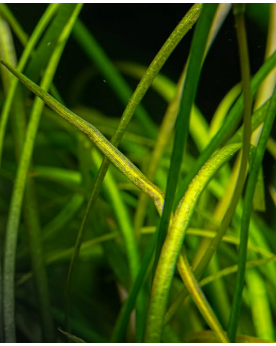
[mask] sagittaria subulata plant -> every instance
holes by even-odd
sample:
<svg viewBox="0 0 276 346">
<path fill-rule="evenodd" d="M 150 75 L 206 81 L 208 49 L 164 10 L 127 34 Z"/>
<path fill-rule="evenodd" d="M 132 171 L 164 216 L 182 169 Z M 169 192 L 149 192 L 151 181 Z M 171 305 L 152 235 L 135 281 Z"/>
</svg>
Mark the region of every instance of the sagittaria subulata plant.
<svg viewBox="0 0 276 346">
<path fill-rule="evenodd" d="M 2 84 L 0 134 L 1 199 L 0 306 L 0 341 L 56 342 L 63 341 L 84 342 L 254 342 L 275 341 L 274 326 L 276 306 L 274 291 L 276 283 L 276 243 L 274 239 L 275 217 L 267 217 L 276 204 L 275 181 L 265 171 L 275 169 L 276 146 L 273 138 L 273 126 L 276 109 L 275 74 L 275 4 L 267 5 L 269 12 L 265 60 L 255 73 L 251 74 L 246 24 L 248 4 L 193 4 L 176 26 L 147 68 L 132 61 L 113 62 L 81 19 L 84 4 L 49 4 L 29 37 L 8 5 L 0 4 L 0 46 Z M 229 16 L 233 17 L 239 62 L 240 83 L 233 86 L 221 101 L 209 122 L 197 106 L 197 93 L 205 63 L 224 22 Z M 61 58 L 66 57 L 66 46 L 71 35 L 88 58 L 94 69 L 82 74 L 81 65 L 71 93 L 76 102 L 74 107 L 67 108 L 54 81 Z M 87 88 L 87 81 L 96 79 L 99 73 L 112 92 L 126 106 L 120 119 L 107 116 L 103 110 L 84 104 L 80 96 Z M 170 55 L 192 30 L 192 39 L 187 60 L 177 83 L 160 73 L 162 66 L 170 63 Z M 150 88 L 168 104 L 160 126 L 155 122 L 141 102 Z M 23 48 L 17 63 L 15 36 Z M 139 81 L 134 91 L 129 85 L 130 79 Z M 269 167 L 263 164 L 266 151 L 270 157 Z"/>
</svg>

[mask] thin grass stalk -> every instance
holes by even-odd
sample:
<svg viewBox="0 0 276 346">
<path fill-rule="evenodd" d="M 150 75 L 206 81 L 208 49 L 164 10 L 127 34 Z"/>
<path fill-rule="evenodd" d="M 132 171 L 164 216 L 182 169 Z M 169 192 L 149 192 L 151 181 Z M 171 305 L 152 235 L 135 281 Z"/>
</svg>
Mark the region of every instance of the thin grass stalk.
<svg viewBox="0 0 276 346">
<path fill-rule="evenodd" d="M 133 229 L 130 218 L 125 205 L 122 199 L 115 181 L 110 172 L 108 172 L 105 180 L 103 184 L 105 194 L 108 196 L 114 209 L 115 214 L 123 236 L 125 242 L 125 246 L 129 264 L 131 281 L 134 282 L 136 276 L 140 265 L 139 254 L 137 246 L 135 240 Z M 97 167 L 100 167 L 101 161 L 101 156 L 96 150 L 92 150 L 92 157 Z"/>
<path fill-rule="evenodd" d="M 154 181 L 155 174 L 158 167 L 159 162 L 166 147 L 171 136 L 174 127 L 179 105 L 181 98 L 184 83 L 186 75 L 186 64 L 179 80 L 174 98 L 168 107 L 160 128 L 154 148 L 152 153 L 150 163 L 146 175 L 150 181 Z M 142 226 L 144 221 L 145 213 L 148 202 L 148 196 L 142 192 L 139 197 L 138 204 L 135 215 L 134 220 L 134 230 L 137 238 L 139 236 L 139 231 Z"/>
<path fill-rule="evenodd" d="M 213 239 L 211 243 L 197 267 L 195 269 L 195 274 L 197 278 L 199 278 L 208 264 L 212 257 L 228 227 L 234 214 L 237 205 L 242 192 L 247 172 L 247 166 L 249 157 L 250 147 L 251 125 L 251 104 L 252 106 L 250 87 L 250 77 L 249 62 L 246 37 L 245 32 L 241 33 L 240 30 L 244 30 L 243 25 L 245 23 L 241 23 L 237 30 L 238 40 L 240 51 L 240 55 L 242 79 L 242 84 L 244 99 L 244 115 L 243 142 L 241 163 L 235 188 L 229 207 L 218 230 L 217 236 Z"/>
<path fill-rule="evenodd" d="M 239 95 L 240 95 L 241 91 L 241 87 L 240 83 L 238 83 L 227 93 L 220 103 L 215 112 L 213 116 L 211 121 L 209 130 L 210 138 L 212 138 L 217 132 L 222 125 L 224 120 L 226 117 L 229 110 L 233 105 Z"/>
<path fill-rule="evenodd" d="M 19 61 L 17 69 L 20 73 L 24 68 L 35 46 L 43 32 L 52 18 L 56 12 L 60 4 L 50 4 L 41 18 L 27 44 Z M 18 79 L 14 78 L 11 87 L 7 96 L 1 113 L 0 126 L 0 166 L 1 168 L 2 155 L 3 149 L 4 139 L 8 118 L 18 83 Z"/>
<path fill-rule="evenodd" d="M 261 84 L 255 99 L 254 106 L 254 110 L 258 109 L 262 104 L 268 100 L 273 92 L 276 78 L 276 68 L 274 68 Z M 268 29 L 266 46 L 265 57 L 266 60 L 275 50 L 276 48 L 276 33 L 275 29 L 276 9 L 276 4 L 270 4 L 270 11 Z M 265 211 L 266 207 L 265 203 L 264 180 L 262 168 L 261 168 L 259 173 L 258 180 L 255 193 L 253 202 L 253 206 L 254 210 Z M 263 124 L 260 124 L 257 129 L 252 132 L 251 140 L 251 144 L 255 146 L 257 145 L 261 132 Z"/>
<path fill-rule="evenodd" d="M 236 289 L 233 304 L 229 321 L 228 334 L 230 341 L 235 339 L 236 332 L 239 319 L 239 314 L 241 305 L 242 293 L 244 281 L 245 267 L 247 252 L 247 247 L 249 226 L 252 210 L 253 199 L 259 171 L 263 158 L 266 146 L 275 117 L 276 101 L 276 89 L 274 89 L 273 95 L 272 95 L 268 111 L 260 138 L 253 159 L 252 167 L 250 173 L 246 189 L 243 213 L 241 224 L 241 238 L 238 258 L 239 268 L 237 278 Z M 243 16 L 238 14 L 237 20 L 241 21 L 243 20 Z"/>
<path fill-rule="evenodd" d="M 132 225 L 125 205 L 121 197 L 117 186 L 110 172 L 107 172 L 105 179 L 103 183 L 104 192 L 107 197 L 110 201 L 114 209 L 114 213 L 115 213 L 118 224 L 122 233 L 125 245 L 129 266 L 131 282 L 134 282 L 138 272 L 140 265 L 140 258 L 138 248 L 136 243 Z M 142 338 L 144 326 L 144 320 L 143 316 L 145 315 L 144 308 L 145 303 L 144 300 L 144 291 L 140 292 L 137 300 L 136 309 L 136 339 L 138 340 Z M 102 157 L 94 149 L 92 152 L 93 161 L 94 160 L 98 167 L 100 167 Z"/>
<path fill-rule="evenodd" d="M 172 134 L 177 116 L 183 90 L 183 87 L 186 76 L 187 62 L 177 84 L 177 85 L 174 97 L 170 103 L 167 109 L 159 131 L 158 135 L 151 157 L 148 169 L 146 175 L 150 181 L 154 181 L 155 174 L 160 160 Z M 216 14 L 214 18 L 205 50 L 204 59 L 216 36 L 218 31 L 230 8 L 230 4 L 219 4 Z M 148 200 L 147 194 L 141 194 L 139 198 L 137 209 L 134 220 L 134 228 L 137 237 L 139 234 L 139 229 L 143 226 L 145 212 Z M 193 118 L 193 113 L 195 113 L 195 107 L 193 107 L 191 117 L 191 123 Z M 200 135 L 200 139 L 204 137 L 202 132 Z M 192 122 L 190 126 L 192 129 Z M 198 129 L 197 125 L 196 129 Z"/>
<path fill-rule="evenodd" d="M 27 45 L 28 41 L 28 36 L 21 27 L 10 10 L 6 4 L 1 3 L 0 6 L 0 12 L 1 14 L 6 20 L 10 25 L 12 29 L 18 38 L 24 48 Z"/>
<path fill-rule="evenodd" d="M 125 336 L 129 321 L 130 315 L 135 305 L 136 300 L 140 290 L 143 283 L 146 278 L 146 274 L 151 267 L 149 264 L 153 256 L 154 251 L 156 244 L 158 234 L 159 233 L 155 232 L 152 237 L 143 258 L 141 262 L 140 268 L 132 288 L 131 289 L 128 297 L 123 306 L 121 310 L 111 337 L 111 342 L 117 343 L 119 342 L 123 342 Z"/>
<path fill-rule="evenodd" d="M 167 237 L 163 246 L 153 282 L 152 293 L 149 310 L 145 342 L 156 342 L 160 340 L 163 326 L 163 321 L 168 300 L 169 290 L 173 277 L 175 267 L 180 250 L 183 243 L 186 231 L 197 201 L 209 181 L 218 169 L 240 148 L 240 144 L 225 147 L 212 156 L 201 169 L 200 174 L 197 175 L 189 186 L 189 188 L 180 203 L 174 217 Z"/>
<path fill-rule="evenodd" d="M 275 84 L 276 76 L 276 68 L 274 68 L 265 79 L 260 86 L 260 87 L 256 96 L 256 99 L 254 103 L 254 110 L 258 109 L 262 104 L 270 98 L 273 92 Z M 267 40 L 266 44 L 265 59 L 266 59 L 275 51 L 276 47 L 276 4 L 270 4 L 270 11 L 269 24 Z M 258 142 L 261 133 L 262 125 L 260 124 L 258 128 L 252 134 L 251 143 L 256 146 Z"/>
<path fill-rule="evenodd" d="M 48 288 L 47 275 L 45 270 L 42 246 L 40 239 L 40 235 L 39 218 L 36 204 L 34 200 L 35 198 L 35 193 L 29 178 L 26 187 L 24 209 L 24 215 L 29 233 L 29 240 L 31 245 L 31 255 L 37 294 L 42 324 L 42 331 L 45 341 L 52 342 L 55 340 L 55 333 L 50 309 L 51 309 L 49 292 Z M 24 104 L 20 88 L 16 90 L 16 97 L 13 103 L 12 114 L 13 133 L 15 145 L 15 151 L 17 162 L 19 161 L 24 142 L 26 125 Z M 14 49 L 12 37 L 8 26 L 1 22 L 0 39 L 2 48 L 1 55 L 4 53 L 2 57 L 9 61 L 14 65 L 16 65 L 15 49 Z M 7 78 L 8 84 L 7 82 L 6 90 L 8 91 L 13 79 L 10 74 Z"/>
<path fill-rule="evenodd" d="M 32 268 L 34 275 L 34 282 L 36 290 L 39 310 L 40 311 L 43 340 L 46 342 L 55 342 L 56 337 L 51 310 L 51 303 L 50 296 L 47 273 L 45 267 L 45 261 L 42 241 L 41 240 L 41 230 L 38 209 L 36 200 L 34 180 L 27 177 L 25 196 L 23 207 L 25 221 L 29 235 L 29 245 L 32 264 Z"/>
<path fill-rule="evenodd" d="M 263 278 L 262 274 L 256 270 L 248 270 L 248 262 L 246 262 L 246 266 L 245 279 L 248 284 L 247 286 L 248 290 L 248 296 L 250 300 L 251 304 L 250 308 L 252 313 L 252 318 L 254 327 L 256 332 L 256 336 L 262 339 L 273 341 L 275 339 L 274 334 L 274 324 L 273 319 L 268 292 L 267 285 Z"/>
<path fill-rule="evenodd" d="M 4 329 L 6 342 L 14 342 L 16 339 L 15 333 L 14 310 L 14 286 L 15 258 L 18 229 L 23 198 L 30 161 L 40 117 L 44 104 L 39 98 L 37 98 L 34 105 L 30 121 L 27 129 L 25 142 L 16 177 L 14 190 L 13 191 L 10 210 L 9 212 L 5 244 L 5 254 L 3 278 L 4 284 L 3 289 L 4 299 L 3 303 L 4 309 Z M 43 88 L 47 89 L 50 85 L 58 63 L 75 20 L 81 8 L 81 5 L 77 5 L 73 15 L 62 33 L 60 37 L 60 42 L 53 55 L 45 72 L 45 75 L 41 84 Z"/>
<path fill-rule="evenodd" d="M 238 99 L 229 113 L 227 117 L 221 127 L 201 154 L 190 171 L 184 179 L 180 183 L 176 195 L 175 208 L 183 196 L 189 184 L 193 178 L 199 171 L 205 162 L 210 158 L 213 153 L 226 139 L 230 135 L 231 135 L 234 128 L 238 121 L 239 121 L 242 114 L 243 104 L 243 99 L 242 94 Z M 274 67 L 276 62 L 276 52 L 274 52 L 266 61 L 252 79 L 250 87 L 252 97 L 254 97 L 261 83 L 268 74 Z"/>
<path fill-rule="evenodd" d="M 200 279 L 199 285 L 202 287 L 218 279 L 223 277 L 237 272 L 238 270 L 238 265 L 232 265 L 234 266 L 227 267 L 221 270 L 216 273 L 205 278 L 201 280 Z M 247 261 L 246 264 L 246 268 L 248 269 L 253 268 L 276 261 L 276 256 L 272 255 L 271 257 L 258 259 L 258 260 Z"/>
<path fill-rule="evenodd" d="M 178 260 L 178 268 L 181 276 L 190 294 L 201 313 L 204 318 L 211 328 L 215 333 L 219 341 L 224 343 L 228 343 L 229 341 L 223 330 L 214 313 L 212 309 L 209 305 L 201 289 L 200 288 L 198 283 L 195 278 L 187 258 L 184 250 L 182 248 L 181 252 L 182 256 Z"/>
<path fill-rule="evenodd" d="M 196 94 L 203 59 L 206 47 L 209 32 L 217 6 L 209 4 L 202 8 L 204 9 L 196 27 L 192 43 L 189 62 L 188 61 L 187 73 L 182 96 L 177 116 L 175 136 L 170 166 L 168 174 L 166 191 L 165 196 L 165 201 L 158 231 L 158 239 L 155 254 L 155 259 L 153 271 L 155 270 L 166 235 L 169 224 L 179 177 L 180 169 L 187 138 L 189 131 L 189 125 L 190 115 Z"/>
<path fill-rule="evenodd" d="M 56 100 L 43 89 L 34 83 L 25 76 L 17 71 L 9 64 L 3 61 L 0 62 L 5 66 L 29 89 L 40 98 L 58 114 L 72 124 L 81 131 L 86 134 L 109 160 L 136 186 L 151 196 L 158 212 L 161 214 L 163 202 L 163 192 L 156 186 L 149 181 L 132 162 L 131 162 L 116 148 L 92 125 L 77 115 L 72 112 Z"/>
</svg>

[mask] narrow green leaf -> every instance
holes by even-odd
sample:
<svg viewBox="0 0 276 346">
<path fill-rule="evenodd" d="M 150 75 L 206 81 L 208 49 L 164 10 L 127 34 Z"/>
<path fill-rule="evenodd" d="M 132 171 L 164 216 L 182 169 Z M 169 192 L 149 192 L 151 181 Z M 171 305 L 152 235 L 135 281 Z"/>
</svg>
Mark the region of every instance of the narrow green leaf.
<svg viewBox="0 0 276 346">
<path fill-rule="evenodd" d="M 41 18 L 29 40 L 27 45 L 22 55 L 18 64 L 18 72 L 22 72 L 36 44 L 43 32 L 55 13 L 59 5 L 60 4 L 50 4 L 44 14 Z M 0 125 L 0 166 L 1 168 L 2 155 L 4 139 L 8 118 L 9 114 L 12 104 L 16 91 L 18 83 L 18 81 L 15 77 L 12 84 L 8 94 L 5 101 L 1 114 Z"/>
<path fill-rule="evenodd" d="M 60 4 L 57 9 L 56 14 L 52 21 L 51 20 L 51 25 L 48 26 L 37 47 L 34 51 L 25 70 L 25 74 L 33 81 L 38 82 L 40 78 L 42 72 L 46 67 L 53 53 L 57 47 L 59 43 L 60 32 L 61 32 L 71 16 L 72 11 L 74 10 L 75 4 L 66 4 L 66 6 Z"/>
<path fill-rule="evenodd" d="M 218 169 L 240 148 L 241 144 L 228 146 L 223 148 L 211 157 L 202 168 L 199 174 L 192 181 L 185 195 L 179 204 L 175 215 L 172 221 L 168 235 L 163 246 L 161 255 L 159 260 L 154 279 L 147 323 L 147 329 L 145 341 L 157 342 L 161 337 L 164 316 L 166 309 L 170 286 L 173 278 L 175 265 L 184 239 L 187 228 L 197 201 L 206 185 Z"/>
<path fill-rule="evenodd" d="M 229 343 L 228 339 L 224 332 L 215 315 L 198 284 L 195 278 L 183 248 L 181 252 L 182 256 L 178 259 L 178 267 L 181 276 L 185 284 L 195 303 L 208 324 L 213 329 L 217 336 L 218 340 L 224 343 Z"/>
<path fill-rule="evenodd" d="M 209 5 L 204 6 L 204 7 L 195 31 L 192 43 L 190 57 L 187 70 L 186 78 L 183 91 L 183 95 L 180 104 L 176 124 L 176 128 L 175 137 L 170 167 L 168 174 L 167 184 L 165 198 L 165 202 L 158 232 L 159 235 L 156 249 L 154 269 L 155 270 L 166 235 L 169 224 L 175 196 L 176 189 L 178 184 L 179 174 L 185 146 L 189 131 L 190 115 L 196 94 L 204 54 L 209 32 L 217 6 L 218 5 Z"/>
<path fill-rule="evenodd" d="M 28 230 L 29 244 L 32 262 L 38 305 L 40 312 L 43 336 L 45 341 L 51 342 L 55 341 L 55 335 L 51 311 L 50 296 L 48 286 L 47 275 L 45 270 L 43 253 L 40 235 L 41 235 L 39 215 L 37 208 L 34 186 L 34 182 L 29 177 L 26 186 L 24 209 L 24 218 Z M 24 144 L 26 124 L 25 109 L 21 91 L 22 90 L 18 89 L 13 103 L 12 112 L 12 127 L 15 146 L 15 152 L 17 161 L 18 163 Z M 3 24 L 1 19 L 0 39 L 2 48 L 1 54 L 4 54 L 3 58 L 15 65 L 15 50 L 11 34 L 7 25 Z M 9 88 L 12 83 L 12 75 L 8 75 L 8 82 L 5 88 Z"/>
<path fill-rule="evenodd" d="M 261 275 L 255 270 L 250 269 L 246 273 L 246 279 L 248 290 L 248 294 L 250 298 L 253 323 L 256 331 L 256 336 L 262 339 L 271 341 L 275 341 L 274 330 L 274 325 L 273 320 L 272 313 L 269 301 L 268 290 L 263 280 Z M 246 268 L 248 268 L 248 261 L 246 264 Z"/>
<path fill-rule="evenodd" d="M 228 210 L 223 221 L 227 218 L 228 214 L 232 219 L 233 212 L 231 216 L 231 207 L 235 208 L 237 204 L 238 199 L 235 206 L 235 197 L 241 195 L 246 175 L 248 161 L 250 148 L 251 128 L 252 98 L 250 88 L 250 66 L 248 49 L 244 14 L 245 12 L 245 4 L 233 4 L 233 11 L 239 51 L 240 57 L 240 64 L 242 81 L 242 85 L 244 101 L 244 120 L 243 143 L 243 148 L 240 169 L 234 193 Z M 228 337 L 231 342 L 235 341 L 238 322 L 234 304 L 231 310 L 228 329 L 227 332 Z M 245 247 L 241 237 L 240 248 Z M 247 247 L 248 238 L 247 237 L 245 246 Z M 244 257 L 244 262 L 247 260 Z M 219 231 L 220 233 L 221 227 Z"/>
<path fill-rule="evenodd" d="M 45 91 L 16 70 L 10 65 L 2 60 L 1 63 L 7 67 L 15 76 L 35 94 L 38 96 L 57 113 L 84 133 L 88 135 L 89 137 L 108 158 L 111 161 L 137 186 L 152 197 L 159 213 L 161 213 L 163 202 L 163 195 L 162 191 L 149 181 L 120 151 L 116 148 L 93 126 L 72 112 L 57 101 Z"/>
<path fill-rule="evenodd" d="M 5 341 L 10 342 L 15 341 L 14 306 L 14 284 L 15 258 L 17 239 L 18 229 L 24 192 L 27 179 L 27 175 L 30 161 L 34 144 L 35 137 L 39 123 L 40 115 L 45 104 L 41 100 L 37 99 L 34 105 L 33 110 L 27 131 L 25 143 L 19 165 L 13 191 L 10 210 L 8 220 L 6 237 L 5 242 L 5 255 L 3 279 L 4 283 L 4 287 L 3 291 L 4 297 L 4 315 Z M 75 20 L 81 8 L 82 7 L 77 5 L 72 16 L 62 32 L 60 36 L 60 45 L 56 48 L 45 73 L 42 83 L 42 87 L 47 89 L 50 85 L 52 79 L 58 63 Z"/>
<path fill-rule="evenodd" d="M 241 224 L 241 240 L 239 254 L 239 271 L 238 271 L 236 288 L 232 310 L 229 324 L 229 335 L 233 338 L 235 337 L 237 325 L 239 320 L 239 315 L 241 303 L 244 280 L 246 258 L 247 254 L 247 245 L 250 217 L 251 216 L 253 199 L 259 171 L 261 166 L 268 139 L 270 135 L 276 112 L 276 90 L 275 88 L 270 101 L 269 108 L 266 117 L 261 135 L 254 155 L 250 173 L 245 194 L 243 214 Z"/>
<path fill-rule="evenodd" d="M 24 47 L 27 45 L 28 41 L 28 37 L 25 33 L 24 31 L 19 24 L 16 19 L 11 12 L 6 4 L 1 3 L 0 6 L 0 11 L 1 15 L 5 18 L 10 25 L 12 29 L 15 33 L 21 43 Z"/>
<path fill-rule="evenodd" d="M 174 204 L 176 208 L 178 203 L 186 191 L 189 184 L 193 178 L 199 171 L 203 165 L 213 153 L 225 140 L 232 132 L 235 126 L 240 119 L 242 112 L 243 105 L 242 96 L 240 96 L 229 113 L 227 117 L 219 130 L 216 134 L 212 139 L 209 144 L 201 154 L 190 171 L 180 184 L 176 194 L 176 199 Z M 251 84 L 251 92 L 252 98 L 256 94 L 257 90 L 261 83 L 268 74 L 274 67 L 276 62 L 276 52 L 274 52 L 266 61 L 252 79 Z"/>
<path fill-rule="evenodd" d="M 85 341 L 80 338 L 75 336 L 75 335 L 68 333 L 64 331 L 61 328 L 57 329 L 71 341 L 71 342 L 76 343 L 86 343 Z"/>
</svg>

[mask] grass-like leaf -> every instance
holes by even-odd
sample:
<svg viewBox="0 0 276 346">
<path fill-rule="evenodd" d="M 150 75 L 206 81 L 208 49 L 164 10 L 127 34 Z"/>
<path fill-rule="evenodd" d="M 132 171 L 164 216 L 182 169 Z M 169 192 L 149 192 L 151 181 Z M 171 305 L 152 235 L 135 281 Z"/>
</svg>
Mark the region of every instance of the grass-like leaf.
<svg viewBox="0 0 276 346">
<path fill-rule="evenodd" d="M 242 114 L 242 108 L 243 106 L 242 97 L 240 96 L 232 108 L 224 122 L 221 127 L 205 149 L 201 154 L 195 164 L 191 169 L 188 175 L 180 182 L 176 197 L 175 206 L 176 207 L 186 190 L 190 182 L 200 169 L 204 163 L 213 153 L 225 140 L 227 136 L 231 135 L 234 128 L 237 122 L 239 121 Z M 251 94 L 253 98 L 256 93 L 258 88 L 264 79 L 273 68 L 274 68 L 276 60 L 276 52 L 274 52 L 261 67 L 252 79 L 251 82 Z"/>
<path fill-rule="evenodd" d="M 241 304 L 241 300 L 244 278 L 246 257 L 247 253 L 247 245 L 250 217 L 252 210 L 252 205 L 255 189 L 260 168 L 263 158 L 266 146 L 275 117 L 276 97 L 276 89 L 274 89 L 267 114 L 259 141 L 254 157 L 250 174 L 246 189 L 244 207 L 241 228 L 241 243 L 239 253 L 239 269 L 238 273 L 236 290 L 233 307 L 231 314 L 228 333 L 231 341 L 235 336 L 238 322 L 238 318 Z"/>
<path fill-rule="evenodd" d="M 202 168 L 199 174 L 195 177 L 185 195 L 179 204 L 175 215 L 170 226 L 170 230 L 163 247 L 156 271 L 153 283 L 151 303 L 150 303 L 147 327 L 146 341 L 151 340 L 159 340 L 163 325 L 163 321 L 169 293 L 169 289 L 173 276 L 175 265 L 185 236 L 185 232 L 187 228 L 196 203 L 201 193 L 208 182 L 221 165 L 227 160 L 240 148 L 240 144 L 228 146 L 222 149 L 215 154 L 211 158 Z"/>
<path fill-rule="evenodd" d="M 25 187 L 29 165 L 34 144 L 34 141 L 38 126 L 41 112 L 43 108 L 44 104 L 41 100 L 37 99 L 35 104 L 26 134 L 26 141 L 22 153 L 16 178 L 8 221 L 5 245 L 5 257 L 3 277 L 4 281 L 3 291 L 4 303 L 4 317 L 5 339 L 8 342 L 15 341 L 14 311 L 14 286 L 15 256 L 18 230 L 21 208 Z M 80 6 L 77 6 L 70 19 L 60 35 L 60 44 L 55 51 L 46 71 L 45 77 L 42 82 L 42 86 L 47 89 L 49 87 L 62 52 L 75 20 L 81 8 Z"/>
<path fill-rule="evenodd" d="M 190 58 L 187 69 L 187 73 L 183 91 L 183 95 L 180 103 L 176 125 L 175 139 L 171 159 L 171 163 L 168 175 L 164 207 L 160 223 L 158 241 L 156 249 L 154 270 L 156 267 L 163 243 L 165 239 L 168 228 L 175 196 L 175 192 L 177 187 L 179 176 L 180 168 L 183 157 L 184 150 L 189 131 L 189 123 L 191 110 L 195 98 L 203 59 L 208 35 L 217 6 L 205 6 L 202 13 L 195 31 L 191 49 Z"/>
<path fill-rule="evenodd" d="M 41 36 L 43 32 L 57 10 L 59 4 L 51 4 L 47 9 L 44 14 L 41 18 L 32 35 L 30 38 L 18 64 L 18 68 L 19 72 L 22 72 L 27 63 L 28 60 L 37 42 Z M 10 89 L 3 108 L 1 113 L 0 130 L 0 165 L 1 167 L 2 153 L 5 133 L 9 114 L 15 94 L 18 83 L 18 79 L 14 79 Z"/>
</svg>

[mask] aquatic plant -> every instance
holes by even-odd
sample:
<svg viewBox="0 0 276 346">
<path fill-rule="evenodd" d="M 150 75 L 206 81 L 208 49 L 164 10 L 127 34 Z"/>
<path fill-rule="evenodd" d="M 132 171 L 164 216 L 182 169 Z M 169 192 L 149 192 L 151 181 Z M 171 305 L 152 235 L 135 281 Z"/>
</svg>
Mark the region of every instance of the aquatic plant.
<svg viewBox="0 0 276 346">
<path fill-rule="evenodd" d="M 273 126 L 276 108 L 275 75 L 275 5 L 263 5 L 195 4 L 184 15 L 147 68 L 133 61 L 113 62 L 81 19 L 82 4 L 49 4 L 29 37 L 7 4 L 0 4 L 0 32 L 2 91 L 1 96 L 0 145 L 1 211 L 0 284 L 0 340 L 6 342 L 24 341 L 33 342 L 71 341 L 76 342 L 255 342 L 274 341 L 276 258 L 276 243 L 274 239 L 275 217 L 269 210 L 275 210 L 275 168 L 276 146 L 273 137 Z M 239 61 L 240 81 L 229 90 L 209 120 L 197 106 L 198 88 L 208 56 L 224 22 L 230 15 L 234 20 Z M 72 107 L 67 107 L 55 82 L 59 64 L 64 62 L 68 40 L 71 36 L 91 61 L 92 69 L 83 71 L 80 65 L 71 92 Z M 253 75 L 250 70 L 250 56 L 245 22 L 248 7 L 256 22 L 268 26 L 265 60 Z M 124 107 L 121 118 L 106 115 L 105 111 L 83 101 L 82 96 L 88 89 L 92 97 L 97 94 L 97 82 L 90 91 L 87 83 L 98 79 L 98 75 Z M 187 61 L 177 83 L 160 72 L 180 42 L 185 40 L 193 32 Z M 168 105 L 160 125 L 156 122 L 143 104 L 143 97 L 152 91 L 153 106 L 161 100 Z M 16 57 L 16 39 L 23 47 L 18 64 Z M 116 101 L 110 106 L 114 114 L 118 114 Z M 262 165 L 267 151 L 269 156 L 269 165 Z M 139 80 L 134 92 L 130 85 Z M 104 101 L 110 105 L 114 100 L 110 98 Z M 269 8 L 269 19 L 264 13 Z"/>
</svg>

